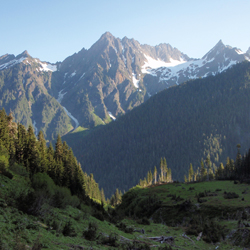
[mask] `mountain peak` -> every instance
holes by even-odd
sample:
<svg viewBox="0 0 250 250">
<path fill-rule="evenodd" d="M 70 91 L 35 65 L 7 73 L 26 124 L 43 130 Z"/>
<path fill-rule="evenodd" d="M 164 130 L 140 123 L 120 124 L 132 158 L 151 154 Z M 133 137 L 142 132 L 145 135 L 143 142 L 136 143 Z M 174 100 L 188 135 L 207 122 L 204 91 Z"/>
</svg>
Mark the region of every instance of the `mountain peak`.
<svg viewBox="0 0 250 250">
<path fill-rule="evenodd" d="M 27 50 L 26 50 L 22 52 L 21 55 L 26 56 L 30 56 Z"/>
<path fill-rule="evenodd" d="M 222 41 L 223 40 L 219 40 L 219 42 L 206 54 L 201 58 L 204 59 L 206 58 L 209 59 L 213 58 L 224 49 L 226 48 L 226 47 Z"/>
<path fill-rule="evenodd" d="M 245 52 L 248 53 L 250 56 L 250 46 L 249 49 Z"/>
<path fill-rule="evenodd" d="M 107 31 L 108 32 L 106 32 L 102 35 L 100 39 L 113 39 L 114 37 L 111 33 Z"/>
<path fill-rule="evenodd" d="M 215 45 L 213 49 L 218 49 L 225 48 L 226 47 L 222 41 L 223 40 L 219 40 L 219 42 Z"/>
<path fill-rule="evenodd" d="M 24 51 L 16 57 L 18 58 L 18 59 L 22 57 L 31 57 L 26 49 L 25 51 Z"/>
</svg>

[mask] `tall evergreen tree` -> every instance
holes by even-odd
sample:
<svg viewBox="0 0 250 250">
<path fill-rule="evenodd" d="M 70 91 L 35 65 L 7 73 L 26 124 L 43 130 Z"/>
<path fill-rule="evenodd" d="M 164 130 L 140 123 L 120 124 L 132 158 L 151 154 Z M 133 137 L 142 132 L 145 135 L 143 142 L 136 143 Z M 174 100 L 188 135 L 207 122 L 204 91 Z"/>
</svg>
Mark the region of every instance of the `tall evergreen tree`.
<svg viewBox="0 0 250 250">
<path fill-rule="evenodd" d="M 42 131 L 40 131 L 38 135 L 38 147 L 40 166 L 40 171 L 42 172 L 46 172 L 47 174 L 48 170 L 48 166 L 47 155 L 47 150 L 46 141 L 44 137 L 44 135 Z"/>
<path fill-rule="evenodd" d="M 62 141 L 60 135 L 58 135 L 57 140 L 55 146 L 55 157 L 54 157 L 57 162 L 58 160 L 58 162 L 63 160 L 63 146 Z"/>
<path fill-rule="evenodd" d="M 154 170 L 154 182 L 156 185 L 157 181 L 157 169 L 155 165 Z"/>
<path fill-rule="evenodd" d="M 25 155 L 26 161 L 23 163 L 27 164 L 27 167 L 30 171 L 31 175 L 34 175 L 35 173 L 40 171 L 39 166 L 39 155 L 37 145 L 37 139 L 34 133 L 33 127 L 30 125 L 27 132 L 27 139 L 25 151 Z"/>
<path fill-rule="evenodd" d="M 194 173 L 193 168 L 191 162 L 190 164 L 188 176 L 188 180 L 189 182 L 193 181 Z"/>
</svg>

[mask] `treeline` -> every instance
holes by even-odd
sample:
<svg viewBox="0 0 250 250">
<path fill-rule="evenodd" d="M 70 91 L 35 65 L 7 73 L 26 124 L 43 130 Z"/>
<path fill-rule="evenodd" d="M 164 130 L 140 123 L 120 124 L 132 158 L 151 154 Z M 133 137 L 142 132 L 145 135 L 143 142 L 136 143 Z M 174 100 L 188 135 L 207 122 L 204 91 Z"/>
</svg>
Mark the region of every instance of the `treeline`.
<svg viewBox="0 0 250 250">
<path fill-rule="evenodd" d="M 58 135 L 54 150 L 51 142 L 48 148 L 46 145 L 46 141 L 42 132 L 40 131 L 37 139 L 34 133 L 32 126 L 29 126 L 27 130 L 23 125 L 19 123 L 17 124 L 13 122 L 13 118 L 11 114 L 7 115 L 4 109 L 0 111 L 0 172 L 3 173 L 8 174 L 8 167 L 16 164 L 24 167 L 28 174 L 31 180 L 36 173 L 46 173 L 54 182 L 56 186 L 68 188 L 73 196 L 74 194 L 83 200 L 86 196 L 105 202 L 104 190 L 100 191 L 98 184 L 95 181 L 93 175 L 89 176 L 83 172 L 80 164 L 74 155 L 72 149 L 68 146 L 66 142 L 62 142 L 60 135 Z"/>
<path fill-rule="evenodd" d="M 141 178 L 138 185 L 142 187 L 146 187 L 151 185 L 154 184 L 167 183 L 172 182 L 172 174 L 171 169 L 167 167 L 167 162 L 165 157 L 160 159 L 160 170 L 159 174 L 156 165 L 154 168 L 153 174 L 151 170 L 149 172 L 148 170 L 147 176 L 142 180 Z"/>
<path fill-rule="evenodd" d="M 225 165 L 221 163 L 217 166 L 211 162 L 209 155 L 205 160 L 201 160 L 200 166 L 194 171 L 192 164 L 190 164 L 187 177 L 185 174 L 184 178 L 185 182 L 189 182 L 217 180 L 238 180 L 243 181 L 250 182 L 250 148 L 245 155 L 241 156 L 240 149 L 241 147 L 239 143 L 237 146 L 237 153 L 235 161 L 228 157 Z"/>
</svg>

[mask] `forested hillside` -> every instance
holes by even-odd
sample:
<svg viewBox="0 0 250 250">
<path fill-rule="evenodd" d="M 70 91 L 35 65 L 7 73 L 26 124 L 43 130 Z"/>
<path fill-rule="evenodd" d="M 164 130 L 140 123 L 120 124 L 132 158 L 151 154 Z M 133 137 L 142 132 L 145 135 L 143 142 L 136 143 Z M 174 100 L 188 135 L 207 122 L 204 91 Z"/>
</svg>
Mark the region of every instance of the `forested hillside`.
<svg viewBox="0 0 250 250">
<path fill-rule="evenodd" d="M 101 126 L 95 129 L 91 133 L 81 132 L 68 135 L 64 137 L 67 142 L 72 148 L 74 153 L 81 163 L 83 170 L 89 173 L 93 173 L 97 181 L 109 196 L 115 189 L 126 190 L 137 184 L 139 179 L 145 177 L 147 172 L 155 166 L 159 167 L 161 157 L 165 157 L 168 165 L 171 169 L 173 179 L 182 180 L 187 171 L 189 164 L 192 163 L 195 170 L 200 164 L 200 160 L 205 158 L 209 155 L 214 167 L 225 161 L 227 156 L 235 158 L 236 144 L 241 143 L 241 152 L 245 153 L 250 144 L 250 118 L 249 114 L 250 100 L 250 64 L 246 62 L 235 66 L 221 74 L 187 82 L 181 85 L 167 89 L 152 97 L 147 102 L 106 126 Z"/>
<path fill-rule="evenodd" d="M 72 151 L 65 142 L 62 142 L 59 134 L 54 149 L 51 143 L 47 148 L 43 133 L 40 131 L 37 139 L 31 126 L 30 125 L 27 131 L 23 124 L 14 124 L 12 115 L 7 115 L 4 109 L 0 111 L 0 173 L 12 178 L 12 174 L 8 171 L 10 169 L 15 172 L 22 173 L 31 180 L 38 179 L 40 183 L 39 185 L 43 182 L 54 182 L 53 185 L 54 189 L 58 189 L 58 196 L 65 196 L 65 193 L 69 193 L 75 195 L 79 198 L 84 200 L 86 196 L 100 200 L 105 201 L 104 193 L 102 190 L 102 196 L 98 185 L 95 181 L 93 175 L 88 176 L 87 174 L 82 171 L 81 166 L 76 159 Z M 44 175 L 35 176 L 40 173 Z M 29 195 L 27 194 L 26 198 L 29 199 Z"/>
</svg>

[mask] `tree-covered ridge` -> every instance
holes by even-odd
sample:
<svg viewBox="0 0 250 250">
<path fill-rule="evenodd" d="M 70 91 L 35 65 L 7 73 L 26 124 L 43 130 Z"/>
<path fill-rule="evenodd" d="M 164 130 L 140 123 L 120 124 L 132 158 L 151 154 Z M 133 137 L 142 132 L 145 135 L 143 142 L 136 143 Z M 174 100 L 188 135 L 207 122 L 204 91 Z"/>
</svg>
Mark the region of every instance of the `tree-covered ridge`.
<svg viewBox="0 0 250 250">
<path fill-rule="evenodd" d="M 173 179 L 182 180 L 188 166 L 192 162 L 194 171 L 200 166 L 200 159 L 204 159 L 209 155 L 212 162 L 218 166 L 221 162 L 225 162 L 227 157 L 234 158 L 235 150 L 234 145 L 240 143 L 242 152 L 248 150 L 250 142 L 249 138 L 250 122 L 249 112 L 250 100 L 250 64 L 246 62 L 235 66 L 221 74 L 191 81 L 163 91 L 152 97 L 145 103 L 108 125 L 97 128 L 90 133 L 83 132 L 65 136 L 65 140 L 72 148 L 79 161 L 84 163 L 83 169 L 88 173 L 92 172 L 100 186 L 104 188 L 108 195 L 114 193 L 115 189 L 126 190 L 137 184 L 139 179 L 144 178 L 148 171 L 159 164 L 159 159 L 164 156 L 172 172 Z"/>
<path fill-rule="evenodd" d="M 12 115 L 7 115 L 4 109 L 0 111 L 0 162 L 1 172 L 8 174 L 8 170 L 9 166 L 18 165 L 24 167 L 25 170 L 29 175 L 30 180 L 38 173 L 46 173 L 54 182 L 58 187 L 65 187 L 69 189 L 72 195 L 77 195 L 79 198 L 84 199 L 85 195 L 100 200 L 105 201 L 104 191 L 101 192 L 92 175 L 90 176 L 83 172 L 80 164 L 76 159 L 71 148 L 64 141 L 63 143 L 59 134 L 55 146 L 55 150 L 50 142 L 49 148 L 46 146 L 46 142 L 42 131 L 40 131 L 37 139 L 34 133 L 32 125 L 28 127 L 28 131 L 21 123 L 16 124 L 12 121 L 13 119 Z"/>
</svg>

